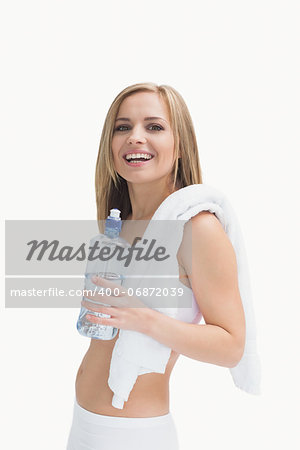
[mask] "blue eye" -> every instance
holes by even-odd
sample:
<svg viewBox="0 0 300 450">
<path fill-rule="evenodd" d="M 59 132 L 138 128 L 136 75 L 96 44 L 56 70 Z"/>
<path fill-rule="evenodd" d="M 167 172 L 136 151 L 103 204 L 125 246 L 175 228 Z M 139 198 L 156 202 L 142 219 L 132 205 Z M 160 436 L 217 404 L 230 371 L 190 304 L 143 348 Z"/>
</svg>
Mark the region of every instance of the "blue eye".
<svg viewBox="0 0 300 450">
<path fill-rule="evenodd" d="M 128 126 L 126 125 L 121 125 L 117 127 L 113 130 L 116 131 L 125 131 L 120 128 L 127 128 L 128 130 Z M 159 128 L 153 131 L 160 131 L 164 129 L 160 126 L 155 124 L 151 125 L 147 128 L 155 127 Z"/>
</svg>

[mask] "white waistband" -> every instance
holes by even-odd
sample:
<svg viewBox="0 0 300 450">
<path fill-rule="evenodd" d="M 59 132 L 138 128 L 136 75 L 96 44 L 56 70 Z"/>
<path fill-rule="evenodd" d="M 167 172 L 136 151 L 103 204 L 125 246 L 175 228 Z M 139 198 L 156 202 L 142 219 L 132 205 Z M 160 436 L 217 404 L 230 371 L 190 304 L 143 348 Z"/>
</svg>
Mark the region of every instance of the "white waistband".
<svg viewBox="0 0 300 450">
<path fill-rule="evenodd" d="M 135 417 L 131 418 L 125 417 L 108 416 L 95 413 L 89 411 L 85 409 L 79 405 L 75 398 L 74 409 L 74 415 L 80 419 L 92 424 L 105 426 L 112 427 L 133 428 L 138 427 L 151 427 L 166 424 L 174 421 L 170 412 L 164 415 L 152 417 Z"/>
</svg>

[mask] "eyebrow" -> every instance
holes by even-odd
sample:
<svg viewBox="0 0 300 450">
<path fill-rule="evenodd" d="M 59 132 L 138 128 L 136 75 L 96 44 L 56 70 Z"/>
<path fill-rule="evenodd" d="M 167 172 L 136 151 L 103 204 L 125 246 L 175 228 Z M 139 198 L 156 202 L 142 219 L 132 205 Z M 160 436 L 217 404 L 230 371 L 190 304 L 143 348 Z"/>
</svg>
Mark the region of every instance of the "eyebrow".
<svg viewBox="0 0 300 450">
<path fill-rule="evenodd" d="M 159 119 L 164 121 L 167 122 L 166 120 L 160 117 L 146 117 L 145 116 L 144 121 L 153 120 Z M 116 119 L 116 121 L 120 121 L 121 120 L 126 121 L 130 121 L 130 119 L 128 118 L 120 117 Z"/>
</svg>

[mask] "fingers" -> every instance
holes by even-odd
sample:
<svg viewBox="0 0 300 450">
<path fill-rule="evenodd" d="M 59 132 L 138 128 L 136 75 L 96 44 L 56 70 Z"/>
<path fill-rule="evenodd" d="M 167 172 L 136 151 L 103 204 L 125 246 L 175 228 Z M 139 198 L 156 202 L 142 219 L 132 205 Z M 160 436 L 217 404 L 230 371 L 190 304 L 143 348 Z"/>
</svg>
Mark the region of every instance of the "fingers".
<svg viewBox="0 0 300 450">
<path fill-rule="evenodd" d="M 124 302 L 120 303 L 119 299 L 123 298 L 127 293 L 126 289 L 120 285 L 100 277 L 95 275 L 91 279 L 92 283 L 100 288 L 98 292 L 87 289 L 84 290 L 84 297 L 88 298 L 96 302 L 103 303 L 112 306 L 123 306 Z"/>
<path fill-rule="evenodd" d="M 94 284 L 102 288 L 101 293 L 90 293 L 92 292 L 87 290 L 86 295 L 84 297 L 93 301 L 116 307 L 123 308 L 143 308 L 148 307 L 137 296 L 133 295 L 128 295 L 127 289 L 122 286 L 110 281 L 95 275 L 90 279 Z M 109 291 L 110 295 L 107 295 Z"/>
<path fill-rule="evenodd" d="M 82 300 L 81 305 L 85 307 L 86 309 L 97 312 L 100 312 L 104 314 L 112 314 L 112 309 L 113 308 L 104 306 L 89 302 L 85 300 Z"/>
<path fill-rule="evenodd" d="M 120 297 L 107 296 L 99 294 L 86 295 L 84 292 L 84 298 L 92 300 L 91 303 L 91 304 L 95 304 L 95 303 L 99 304 L 100 303 L 110 306 L 114 306 L 116 307 L 121 305 L 121 302 Z"/>
<path fill-rule="evenodd" d="M 114 318 L 100 318 L 93 315 L 87 314 L 86 317 L 90 322 L 97 324 L 106 325 L 118 328 L 119 326 L 118 321 Z"/>
<path fill-rule="evenodd" d="M 92 305 L 99 304 L 104 304 L 104 306 L 111 307 L 128 307 L 128 299 L 125 297 L 120 297 L 106 296 L 99 294 L 93 294 L 91 295 L 84 295 L 85 300 L 86 299 L 90 299 L 92 301 L 90 302 Z"/>
<path fill-rule="evenodd" d="M 97 286 L 103 287 L 107 289 L 111 288 L 112 292 L 118 294 L 114 296 L 122 296 L 121 291 L 123 292 L 127 290 L 122 287 L 122 286 L 118 284 L 104 278 L 94 275 L 91 279 L 92 282 Z"/>
</svg>

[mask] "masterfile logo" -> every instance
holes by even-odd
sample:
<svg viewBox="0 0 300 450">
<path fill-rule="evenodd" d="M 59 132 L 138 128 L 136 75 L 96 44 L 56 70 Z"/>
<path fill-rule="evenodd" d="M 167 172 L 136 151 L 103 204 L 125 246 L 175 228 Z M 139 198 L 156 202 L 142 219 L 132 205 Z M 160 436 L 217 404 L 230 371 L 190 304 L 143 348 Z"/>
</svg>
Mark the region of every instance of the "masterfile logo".
<svg viewBox="0 0 300 450">
<path fill-rule="evenodd" d="M 169 307 L 175 302 L 175 295 L 182 297 L 182 285 L 174 285 L 179 276 L 179 269 L 177 254 L 183 235 L 183 224 L 179 221 L 151 221 L 151 227 L 147 221 L 129 221 L 126 229 L 132 228 L 135 232 L 130 235 L 130 243 L 122 238 L 122 242 L 111 245 L 113 240 L 100 233 L 97 221 L 47 220 L 6 220 L 6 307 L 78 307 L 81 300 L 85 274 L 104 272 L 121 274 L 124 279 L 126 287 L 137 289 L 143 293 L 154 292 L 158 303 L 165 305 L 169 298 Z"/>
</svg>

